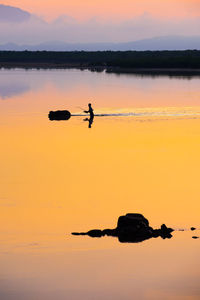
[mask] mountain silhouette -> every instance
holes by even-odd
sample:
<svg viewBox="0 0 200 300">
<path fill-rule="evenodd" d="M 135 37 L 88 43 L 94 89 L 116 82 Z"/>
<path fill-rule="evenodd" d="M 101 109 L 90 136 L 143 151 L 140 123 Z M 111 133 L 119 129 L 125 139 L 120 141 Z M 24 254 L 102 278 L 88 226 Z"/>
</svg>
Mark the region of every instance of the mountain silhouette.
<svg viewBox="0 0 200 300">
<path fill-rule="evenodd" d="M 7 43 L 0 46 L 0 50 L 21 51 L 27 50 L 34 51 L 44 51 L 42 50 L 51 51 L 102 51 L 106 50 L 117 51 L 126 51 L 130 50 L 143 51 L 148 50 L 152 51 L 157 50 L 200 50 L 200 36 L 164 36 L 160 37 L 156 37 L 149 39 L 144 39 L 131 42 L 121 43 L 68 43 L 60 41 L 56 41 L 44 42 L 39 44 L 33 45 L 23 44 L 25 45 L 18 45 L 14 43 Z"/>
<path fill-rule="evenodd" d="M 19 8 L 11 6 L 7 6 L 7 5 L 0 4 L 0 22 L 8 22 L 19 23 L 27 21 L 30 19 L 31 15 L 30 13 Z"/>
</svg>

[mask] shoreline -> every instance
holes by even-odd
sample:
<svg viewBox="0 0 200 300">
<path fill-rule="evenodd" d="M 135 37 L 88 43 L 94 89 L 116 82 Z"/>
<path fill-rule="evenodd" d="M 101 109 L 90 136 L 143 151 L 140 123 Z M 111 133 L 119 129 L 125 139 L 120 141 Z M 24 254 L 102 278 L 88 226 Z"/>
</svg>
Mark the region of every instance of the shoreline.
<svg viewBox="0 0 200 300">
<path fill-rule="evenodd" d="M 90 66 L 86 64 L 76 63 L 39 63 L 9 62 L 0 62 L 0 69 L 71 69 L 88 70 L 92 72 L 104 72 L 108 73 L 125 74 L 157 75 L 161 75 L 188 76 L 200 76 L 200 69 L 188 68 L 135 68 L 131 67 L 129 68 L 125 67 L 99 66 Z"/>
</svg>

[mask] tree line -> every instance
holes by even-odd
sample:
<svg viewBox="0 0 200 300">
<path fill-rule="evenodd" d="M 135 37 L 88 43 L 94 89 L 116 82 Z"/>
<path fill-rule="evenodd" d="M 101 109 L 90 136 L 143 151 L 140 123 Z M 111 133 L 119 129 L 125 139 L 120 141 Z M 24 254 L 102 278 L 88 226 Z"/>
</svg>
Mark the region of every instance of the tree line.
<svg viewBox="0 0 200 300">
<path fill-rule="evenodd" d="M 0 64 L 7 64 L 5 63 L 14 64 L 20 63 L 29 64 L 38 64 L 42 63 L 47 64 L 57 64 L 55 65 L 69 64 L 81 66 L 93 67 L 97 66 L 108 67 L 135 68 L 191 68 L 196 69 L 200 68 L 200 51 L 196 50 L 188 50 L 184 51 L 98 51 L 94 52 L 82 51 L 69 51 L 65 52 L 43 51 L 0 51 Z"/>
</svg>

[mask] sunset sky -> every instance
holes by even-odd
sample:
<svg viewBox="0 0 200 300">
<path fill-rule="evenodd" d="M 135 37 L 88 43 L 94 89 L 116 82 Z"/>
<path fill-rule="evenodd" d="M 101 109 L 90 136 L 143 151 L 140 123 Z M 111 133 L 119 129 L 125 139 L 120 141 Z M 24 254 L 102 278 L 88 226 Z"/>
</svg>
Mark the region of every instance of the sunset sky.
<svg viewBox="0 0 200 300">
<path fill-rule="evenodd" d="M 8 15 L 1 12 L 0 19 L 0 28 L 1 44 L 7 43 L 28 44 L 36 44 L 45 42 L 56 41 L 71 43 L 126 42 L 163 36 L 181 35 L 190 36 L 199 36 L 200 20 L 200 0 L 142 0 L 138 1 L 130 0 L 120 0 L 116 1 L 98 0 L 94 1 L 90 0 L 81 1 L 81 0 L 66 1 L 62 0 L 43 0 L 39 1 L 29 0 L 4 0 L 1 4 L 11 6 Z M 12 8 L 13 6 L 29 12 L 31 17 L 26 22 L 22 21 L 17 23 L 11 19 L 15 17 L 16 12 Z"/>
<path fill-rule="evenodd" d="M 144 13 L 148 13 L 152 14 L 156 16 L 165 17 L 176 17 L 178 18 L 200 16 L 200 0 L 142 0 L 138 1 L 134 0 L 108 0 L 84 0 L 86 1 L 78 0 L 69 1 L 63 0 L 43 0 L 39 1 L 31 0 L 6 0 L 1 4 L 16 6 L 29 11 L 38 15 L 47 17 L 48 18 L 57 17 L 58 15 L 65 14 L 78 18 L 85 18 L 94 16 L 109 17 L 116 17 L 125 19 L 133 17 Z"/>
</svg>

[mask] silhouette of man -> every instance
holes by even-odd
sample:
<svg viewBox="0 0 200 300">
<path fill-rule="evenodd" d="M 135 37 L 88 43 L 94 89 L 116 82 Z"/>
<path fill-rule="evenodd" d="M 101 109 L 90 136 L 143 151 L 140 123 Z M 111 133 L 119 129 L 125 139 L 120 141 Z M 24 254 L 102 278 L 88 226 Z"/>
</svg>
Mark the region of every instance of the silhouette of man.
<svg viewBox="0 0 200 300">
<path fill-rule="evenodd" d="M 85 113 L 89 113 L 90 114 L 90 118 L 94 118 L 94 114 L 93 109 L 91 105 L 91 103 L 88 104 L 89 110 L 88 111 L 84 111 Z"/>
<path fill-rule="evenodd" d="M 83 121 L 88 121 L 89 123 L 88 128 L 91 128 L 92 126 L 93 121 L 94 117 L 94 114 L 93 109 L 91 105 L 91 103 L 89 103 L 88 106 L 89 107 L 88 111 L 84 111 L 85 113 L 89 113 L 90 114 L 90 118 L 83 119 L 85 120 Z"/>
</svg>

